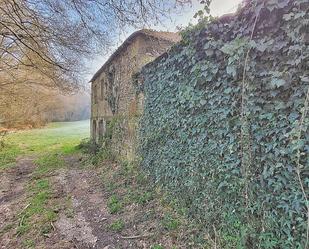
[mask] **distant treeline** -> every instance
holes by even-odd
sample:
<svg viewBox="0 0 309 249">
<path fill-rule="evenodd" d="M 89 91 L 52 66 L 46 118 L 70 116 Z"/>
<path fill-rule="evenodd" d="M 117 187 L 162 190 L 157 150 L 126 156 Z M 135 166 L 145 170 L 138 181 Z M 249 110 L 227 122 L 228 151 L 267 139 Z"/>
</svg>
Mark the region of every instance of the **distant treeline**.
<svg viewBox="0 0 309 249">
<path fill-rule="evenodd" d="M 87 93 L 80 93 L 75 95 L 65 96 L 61 95 L 56 97 L 56 98 L 59 102 L 58 106 L 48 111 L 48 115 L 47 119 L 49 122 L 64 121 L 72 121 L 89 119 L 90 117 L 90 95 Z"/>
<path fill-rule="evenodd" d="M 49 122 L 60 121 L 71 121 L 87 119 L 90 117 L 90 96 L 88 92 L 80 92 L 73 95 L 63 95 L 57 91 L 53 91 L 49 89 L 28 86 L 27 88 L 23 87 L 23 89 L 17 87 L 11 89 L 11 94 L 5 97 L 0 95 L 0 127 L 13 128 L 30 128 L 42 126 Z"/>
</svg>

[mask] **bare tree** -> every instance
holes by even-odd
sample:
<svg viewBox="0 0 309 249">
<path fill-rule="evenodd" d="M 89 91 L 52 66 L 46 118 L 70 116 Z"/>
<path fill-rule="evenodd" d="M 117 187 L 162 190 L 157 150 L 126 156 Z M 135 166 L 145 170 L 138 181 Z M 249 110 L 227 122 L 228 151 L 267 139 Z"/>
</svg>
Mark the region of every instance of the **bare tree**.
<svg viewBox="0 0 309 249">
<path fill-rule="evenodd" d="M 20 115 L 26 117 L 29 113 L 33 115 L 33 109 L 43 105 L 39 105 L 34 101 L 47 101 L 47 94 L 45 89 L 60 89 L 66 92 L 72 92 L 83 81 L 84 65 L 85 60 L 102 51 L 107 51 L 117 38 L 120 32 L 129 26 L 140 27 L 156 22 L 168 17 L 170 11 L 191 1 L 188 0 L 177 0 L 171 1 L 157 0 L 35 0 L 0 0 L 0 118 L 8 120 L 10 116 L 14 119 Z"/>
<path fill-rule="evenodd" d="M 166 17 L 169 9 L 188 1 L 180 0 L 171 3 L 170 1 L 158 0 L 71 0 L 66 1 L 60 0 L 0 0 L 0 73 L 8 73 L 21 67 L 30 68 L 53 79 L 58 86 L 65 82 L 78 83 L 78 77 L 83 70 L 82 64 L 83 58 L 88 57 L 99 51 L 105 50 L 110 46 L 118 31 L 129 25 L 137 27 L 153 22 L 157 22 Z"/>
</svg>

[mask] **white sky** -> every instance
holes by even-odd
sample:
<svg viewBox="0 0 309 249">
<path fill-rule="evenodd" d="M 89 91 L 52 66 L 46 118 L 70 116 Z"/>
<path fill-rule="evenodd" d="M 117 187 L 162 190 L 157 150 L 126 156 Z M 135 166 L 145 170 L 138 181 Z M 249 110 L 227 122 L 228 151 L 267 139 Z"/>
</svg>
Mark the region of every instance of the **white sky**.
<svg viewBox="0 0 309 249">
<path fill-rule="evenodd" d="M 195 13 L 199 10 L 203 8 L 203 5 L 199 4 L 200 0 L 192 0 L 192 7 L 188 6 L 180 13 L 171 15 L 171 20 L 166 20 L 163 24 L 159 25 L 155 25 L 150 28 L 162 31 L 176 31 L 177 27 L 186 27 L 190 23 L 195 23 L 196 20 L 193 17 Z M 211 7 L 210 5 L 211 11 L 212 16 L 220 16 L 228 13 L 232 13 L 236 11 L 238 6 L 243 0 L 212 0 Z M 90 62 L 89 68 L 91 73 L 89 80 L 95 72 L 101 67 L 108 58 L 108 56 L 99 55 Z M 110 51 L 109 55 L 111 55 L 116 48 L 132 33 L 136 30 L 131 29 L 121 37 L 116 46 Z"/>
</svg>

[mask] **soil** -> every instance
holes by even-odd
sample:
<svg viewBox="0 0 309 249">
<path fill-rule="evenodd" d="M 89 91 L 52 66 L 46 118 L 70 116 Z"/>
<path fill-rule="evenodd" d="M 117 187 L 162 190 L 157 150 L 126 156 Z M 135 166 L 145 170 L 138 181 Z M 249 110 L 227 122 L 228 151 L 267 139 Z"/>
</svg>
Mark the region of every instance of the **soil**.
<svg viewBox="0 0 309 249">
<path fill-rule="evenodd" d="M 77 156 L 67 156 L 65 159 L 67 167 L 56 171 L 49 175 L 49 179 L 52 184 L 53 192 L 53 198 L 57 203 L 61 203 L 60 207 L 54 207 L 57 214 L 57 220 L 52 224 L 53 230 L 48 234 L 35 239 L 35 247 L 30 248 L 58 249 L 65 248 L 77 248 L 81 249 L 92 248 L 105 249 L 128 248 L 150 248 L 149 243 L 145 243 L 143 238 L 134 238 L 136 230 L 136 229 L 125 231 L 127 235 L 132 235 L 133 238 L 125 238 L 119 233 L 113 231 L 109 228 L 111 223 L 118 217 L 109 213 L 107 207 L 107 198 L 98 171 L 94 169 L 83 169 L 80 165 L 80 158 Z M 26 248 L 23 239 L 17 235 L 17 228 L 20 221 L 19 215 L 27 206 L 27 186 L 31 180 L 35 169 L 34 158 L 26 157 L 17 159 L 16 166 L 6 170 L 0 174 L 0 249 L 11 249 Z"/>
<path fill-rule="evenodd" d="M 18 158 L 17 161 L 16 167 L 8 169 L 0 174 L 0 231 L 6 230 L 11 224 L 14 224 L 18 215 L 25 207 L 25 200 L 27 196 L 25 189 L 28 182 L 35 167 L 33 162 L 33 158 Z M 16 239 L 14 235 L 16 231 L 10 232 L 0 232 L 0 248 L 18 248 Z"/>
</svg>

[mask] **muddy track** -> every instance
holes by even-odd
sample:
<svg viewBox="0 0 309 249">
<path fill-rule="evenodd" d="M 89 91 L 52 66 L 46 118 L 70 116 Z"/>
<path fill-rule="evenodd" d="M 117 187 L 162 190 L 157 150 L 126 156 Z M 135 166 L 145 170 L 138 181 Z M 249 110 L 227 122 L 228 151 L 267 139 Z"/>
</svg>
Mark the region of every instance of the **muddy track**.
<svg viewBox="0 0 309 249">
<path fill-rule="evenodd" d="M 115 219 L 108 213 L 101 180 L 95 170 L 81 168 L 78 157 L 70 156 L 65 159 L 66 163 L 66 167 L 52 173 L 48 178 L 52 184 L 53 194 L 52 198 L 62 205 L 56 211 L 58 216 L 57 221 L 52 224 L 53 229 L 48 235 L 35 238 L 35 248 L 50 248 L 54 249 L 65 248 L 77 248 L 81 249 L 92 248 L 103 249 L 126 248 L 136 248 L 131 241 L 123 240 L 119 234 L 110 231 L 109 224 Z M 22 239 L 16 235 L 16 227 L 18 227 L 19 219 L 18 214 L 21 213 L 27 203 L 27 195 L 26 188 L 30 181 L 35 167 L 33 158 L 18 158 L 16 166 L 1 173 L 0 180 L 0 248 L 15 248 L 25 248 L 22 243 Z M 13 225 L 13 229 L 7 229 L 5 228 Z"/>
<path fill-rule="evenodd" d="M 107 221 L 111 218 L 107 210 L 101 182 L 95 171 L 90 169 L 85 170 L 77 168 L 78 162 L 73 157 L 66 161 L 70 169 L 60 171 L 58 175 L 54 177 L 54 186 L 57 186 L 60 192 L 64 191 L 64 194 L 70 202 L 72 214 L 68 215 L 65 209 L 59 212 L 59 218 L 55 225 L 56 231 L 51 239 L 57 239 L 61 238 L 63 241 L 69 241 L 71 246 L 78 248 L 97 248 L 101 249 L 106 248 L 113 249 L 115 244 L 118 244 L 119 240 L 119 235 L 110 233 L 107 228 Z"/>
<path fill-rule="evenodd" d="M 25 201 L 27 196 L 25 190 L 33 171 L 35 168 L 33 161 L 35 159 L 26 157 L 28 158 L 17 158 L 16 166 L 6 170 L 6 171 L 0 173 L 0 237 L 0 248 L 18 248 L 18 239 L 15 234 L 16 234 L 16 228 L 9 232 L 4 232 L 11 226 L 18 226 L 18 216 L 25 207 L 26 203 Z"/>
</svg>

